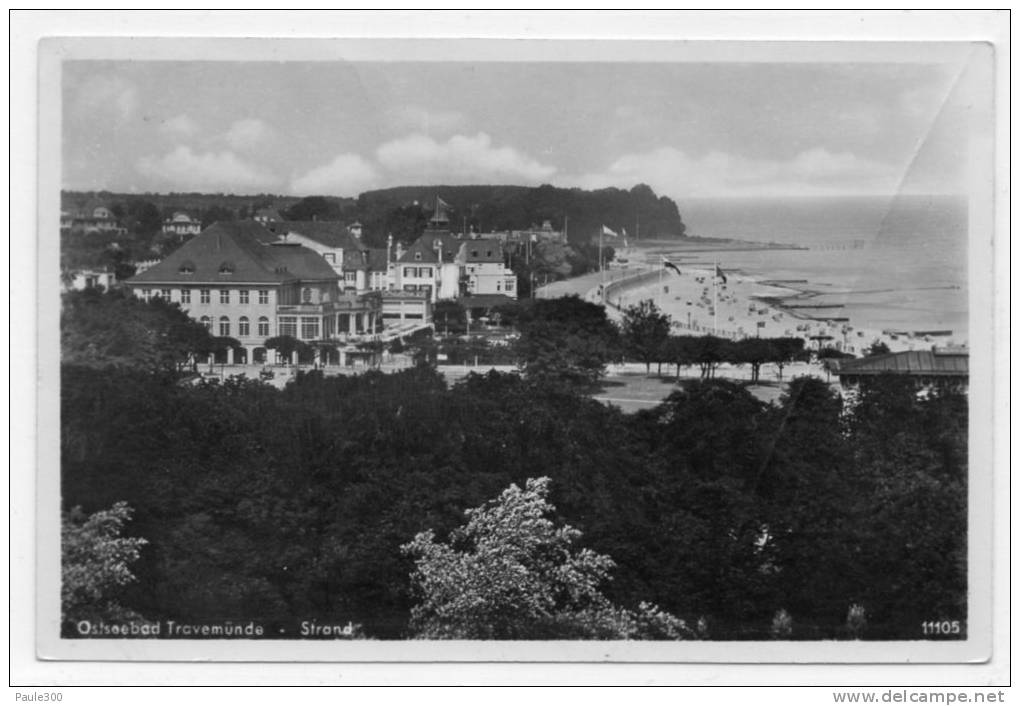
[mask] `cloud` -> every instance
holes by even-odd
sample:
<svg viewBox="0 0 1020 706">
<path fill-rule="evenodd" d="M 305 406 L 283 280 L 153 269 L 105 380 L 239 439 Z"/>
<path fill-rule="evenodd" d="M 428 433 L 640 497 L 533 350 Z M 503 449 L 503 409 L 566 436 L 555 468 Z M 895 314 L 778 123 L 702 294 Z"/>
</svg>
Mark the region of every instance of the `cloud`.
<svg viewBox="0 0 1020 706">
<path fill-rule="evenodd" d="M 539 183 L 550 178 L 556 171 L 555 167 L 543 164 L 510 147 L 494 147 L 490 135 L 479 133 L 474 136 L 455 135 L 442 143 L 428 136 L 417 134 L 384 143 L 375 151 L 378 162 L 402 183 L 524 183 Z"/>
<path fill-rule="evenodd" d="M 233 122 L 223 137 L 233 149 L 241 151 L 249 150 L 270 139 L 274 134 L 274 130 L 264 121 L 254 118 L 247 118 Z"/>
<path fill-rule="evenodd" d="M 419 105 L 407 105 L 388 110 L 385 114 L 385 121 L 388 126 L 395 131 L 406 133 L 437 134 L 448 134 L 463 128 L 467 123 L 467 117 L 462 113 L 458 111 L 438 109 L 429 109 Z"/>
<path fill-rule="evenodd" d="M 199 130 L 199 124 L 186 114 L 182 114 L 166 120 L 159 127 L 159 131 L 166 135 L 177 138 L 194 136 Z"/>
<path fill-rule="evenodd" d="M 378 186 L 378 172 L 375 166 L 359 155 L 347 153 L 339 155 L 330 163 L 313 169 L 301 176 L 294 178 L 291 182 L 291 193 L 303 195 L 335 195 L 354 196 L 363 191 Z"/>
<path fill-rule="evenodd" d="M 124 124 L 136 114 L 139 104 L 138 91 L 130 81 L 120 77 L 100 74 L 91 76 L 79 86 L 73 102 L 73 111 L 80 116 L 97 116 L 110 119 L 117 124 Z"/>
<path fill-rule="evenodd" d="M 585 174 L 572 179 L 572 184 L 585 188 L 630 187 L 637 183 L 647 183 L 658 192 L 675 197 L 708 196 L 753 196 L 863 194 L 887 194 L 896 191 L 902 171 L 895 166 L 859 157 L 849 152 L 832 152 L 819 147 L 801 152 L 786 160 L 753 159 L 719 151 L 710 152 L 698 159 L 670 146 L 621 156 L 604 171 Z M 558 182 L 566 183 L 571 180 L 560 178 Z"/>
<path fill-rule="evenodd" d="M 279 180 L 268 170 L 246 161 L 229 151 L 196 153 L 188 146 L 180 146 L 160 158 L 142 157 L 136 164 L 138 172 L 156 182 L 159 188 L 192 191 L 239 193 L 271 189 L 279 186 Z"/>
</svg>

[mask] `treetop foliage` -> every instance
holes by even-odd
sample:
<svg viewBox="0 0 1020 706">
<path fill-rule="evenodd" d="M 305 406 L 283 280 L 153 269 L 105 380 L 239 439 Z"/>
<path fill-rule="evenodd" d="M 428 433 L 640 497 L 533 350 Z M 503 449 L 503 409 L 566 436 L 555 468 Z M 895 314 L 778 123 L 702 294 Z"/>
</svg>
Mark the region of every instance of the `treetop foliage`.
<svg viewBox="0 0 1020 706">
<path fill-rule="evenodd" d="M 588 549 L 572 549 L 582 533 L 569 525 L 557 526 L 547 517 L 556 510 L 548 501 L 550 478 L 528 479 L 523 489 L 512 483 L 497 499 L 465 512 L 469 522 L 451 531 L 449 544 L 437 542 L 431 530 L 419 534 L 401 550 L 416 558 L 412 582 L 421 601 L 411 609 L 411 624 L 416 636 L 429 639 L 630 639 L 649 633 L 656 637 L 667 635 L 675 639 L 690 635 L 682 621 L 644 602 L 637 615 L 613 606 L 600 590 L 615 565 L 611 558 Z"/>
<path fill-rule="evenodd" d="M 137 579 L 129 566 L 139 559 L 141 550 L 148 542 L 142 538 L 126 538 L 121 536 L 125 525 L 132 517 L 132 509 L 124 502 L 117 502 L 110 509 L 98 511 L 83 520 L 79 507 L 63 515 L 61 532 L 62 558 L 61 609 L 62 622 L 71 623 L 81 620 L 125 620 L 139 617 L 136 613 L 118 604 L 119 590 Z"/>
</svg>

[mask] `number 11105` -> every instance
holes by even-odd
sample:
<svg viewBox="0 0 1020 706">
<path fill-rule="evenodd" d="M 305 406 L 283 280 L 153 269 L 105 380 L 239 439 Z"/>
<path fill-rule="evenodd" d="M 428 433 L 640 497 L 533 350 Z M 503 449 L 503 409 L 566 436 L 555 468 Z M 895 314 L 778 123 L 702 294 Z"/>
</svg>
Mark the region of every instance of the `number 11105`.
<svg viewBox="0 0 1020 706">
<path fill-rule="evenodd" d="M 922 631 L 924 635 L 957 635 L 961 633 L 961 625 L 959 620 L 925 621 L 922 624 Z"/>
</svg>

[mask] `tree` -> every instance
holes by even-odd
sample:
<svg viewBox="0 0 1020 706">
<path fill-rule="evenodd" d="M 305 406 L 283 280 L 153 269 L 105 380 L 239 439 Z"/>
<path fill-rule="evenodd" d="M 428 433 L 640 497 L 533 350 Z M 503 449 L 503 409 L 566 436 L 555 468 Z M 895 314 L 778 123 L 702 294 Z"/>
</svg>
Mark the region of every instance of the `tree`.
<svg viewBox="0 0 1020 706">
<path fill-rule="evenodd" d="M 756 384 L 759 380 L 761 365 L 769 361 L 773 356 L 774 351 L 768 339 L 754 338 L 746 338 L 729 344 L 729 361 L 738 364 L 749 364 L 751 368 L 751 382 Z"/>
<path fill-rule="evenodd" d="M 622 336 L 624 344 L 629 352 L 646 364 L 646 374 L 650 373 L 650 363 L 656 360 L 661 361 L 670 330 L 670 317 L 659 309 L 652 300 L 644 300 L 625 309 L 622 327 Z"/>
<path fill-rule="evenodd" d="M 879 355 L 888 354 L 892 351 L 887 344 L 879 339 L 875 339 L 872 343 L 869 348 L 864 351 L 864 356 L 874 356 Z"/>
<path fill-rule="evenodd" d="M 794 362 L 805 361 L 810 358 L 810 354 L 804 347 L 804 339 L 797 337 L 777 337 L 769 340 L 771 349 L 771 362 L 777 366 L 779 379 L 782 379 L 784 367 L 788 364 Z"/>
<path fill-rule="evenodd" d="M 603 375 L 608 362 L 617 358 L 619 350 L 619 334 L 615 326 L 606 316 L 604 307 L 573 297 L 533 300 L 522 311 L 520 323 L 521 334 L 516 343 L 519 364 L 526 378 L 548 382 L 586 385 L 594 383 Z"/>
<path fill-rule="evenodd" d="M 139 558 L 141 549 L 148 542 L 141 538 L 126 538 L 121 536 L 124 526 L 131 518 L 132 510 L 125 502 L 117 502 L 108 510 L 97 512 L 82 521 L 80 507 L 62 515 L 61 537 L 62 553 L 61 616 L 65 626 L 81 620 L 110 620 L 119 621 L 137 619 L 138 615 L 118 603 L 118 592 L 124 586 L 136 580 L 129 566 Z"/>
<path fill-rule="evenodd" d="M 549 478 L 528 479 L 523 490 L 512 483 L 497 499 L 466 512 L 468 523 L 452 531 L 448 545 L 437 541 L 432 530 L 419 534 L 401 549 L 416 559 L 412 582 L 420 601 L 412 610 L 411 629 L 419 637 L 434 639 L 620 639 L 662 634 L 677 639 L 689 635 L 685 623 L 645 603 L 637 615 L 616 607 L 602 594 L 599 585 L 607 580 L 614 563 L 610 557 L 585 549 L 573 549 L 581 533 L 568 525 L 558 527 L 547 517 L 556 509 L 547 501 Z"/>
<path fill-rule="evenodd" d="M 690 337 L 691 356 L 694 362 L 700 366 L 701 372 L 701 378 L 705 380 L 713 378 L 718 365 L 730 358 L 729 348 L 731 344 L 725 339 L 710 335 Z"/>
<path fill-rule="evenodd" d="M 127 367 L 167 372 L 175 371 L 192 356 L 208 350 L 212 344 L 210 335 L 206 328 L 189 317 L 177 305 L 156 297 L 147 303 L 121 290 L 106 292 L 85 290 L 65 293 L 61 318 L 62 362 L 94 366 Z"/>
<path fill-rule="evenodd" d="M 334 200 L 321 196 L 310 196 L 302 199 L 285 210 L 283 214 L 287 220 L 302 221 L 318 220 L 331 221 L 340 220 L 341 210 L 339 203 Z"/>
<path fill-rule="evenodd" d="M 226 221 L 236 221 L 237 215 L 233 210 L 217 204 L 214 204 L 202 210 L 200 219 L 202 228 L 204 229 L 217 222 Z"/>
<path fill-rule="evenodd" d="M 466 332 L 466 312 L 465 308 L 461 302 L 454 300 L 441 300 L 436 303 L 433 314 L 433 320 L 436 324 L 437 330 L 442 326 L 442 330 L 444 334 L 449 333 L 460 334 Z"/>
<path fill-rule="evenodd" d="M 288 335 L 281 335 L 267 339 L 263 345 L 268 349 L 273 349 L 283 358 L 287 361 L 291 360 L 293 353 L 297 352 L 299 356 L 307 355 L 309 348 L 307 344 L 300 340 Z"/>
</svg>

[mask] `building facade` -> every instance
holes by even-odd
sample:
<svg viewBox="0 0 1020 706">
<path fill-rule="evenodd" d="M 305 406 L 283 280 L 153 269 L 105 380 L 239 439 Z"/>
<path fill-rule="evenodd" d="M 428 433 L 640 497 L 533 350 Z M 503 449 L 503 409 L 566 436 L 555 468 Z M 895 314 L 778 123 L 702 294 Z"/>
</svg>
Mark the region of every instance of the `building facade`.
<svg viewBox="0 0 1020 706">
<path fill-rule="evenodd" d="M 380 297 L 342 291 L 335 271 L 318 252 L 280 238 L 253 221 L 215 223 L 152 268 L 126 281 L 135 295 L 145 300 L 158 296 L 179 304 L 190 317 L 206 326 L 214 336 L 235 338 L 241 345 L 227 354 L 226 363 L 275 361 L 275 352 L 265 346 L 266 340 L 278 336 L 288 336 L 323 348 L 328 342 L 343 344 L 362 335 L 377 333 L 382 324 Z"/>
<path fill-rule="evenodd" d="M 161 229 L 163 233 L 174 234 L 179 236 L 196 235 L 201 232 L 201 221 L 194 219 L 188 214 L 184 212 L 176 212 L 169 218 L 165 219 Z"/>
</svg>

